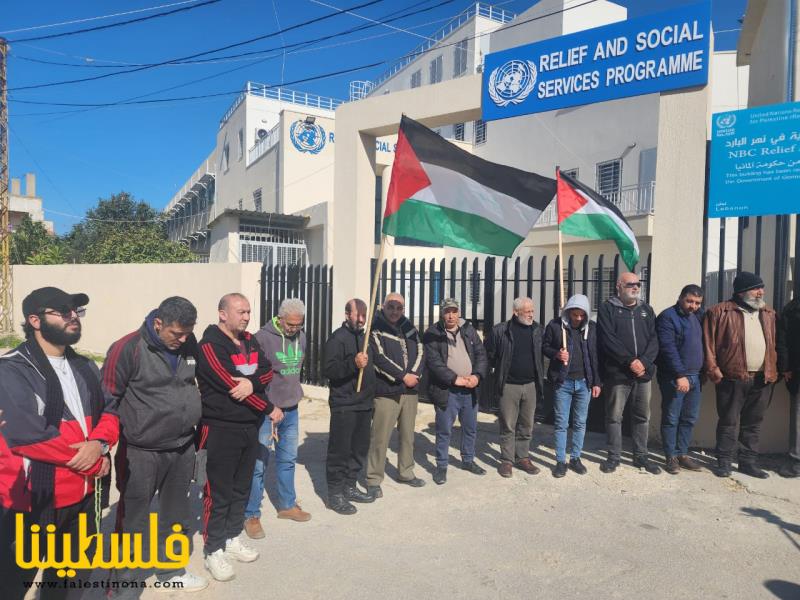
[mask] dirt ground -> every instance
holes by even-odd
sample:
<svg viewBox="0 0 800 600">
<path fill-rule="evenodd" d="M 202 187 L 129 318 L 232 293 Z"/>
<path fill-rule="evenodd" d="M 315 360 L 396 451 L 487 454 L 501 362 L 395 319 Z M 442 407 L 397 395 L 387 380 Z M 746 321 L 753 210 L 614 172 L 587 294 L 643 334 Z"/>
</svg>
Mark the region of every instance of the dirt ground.
<svg viewBox="0 0 800 600">
<path fill-rule="evenodd" d="M 425 488 L 413 489 L 395 482 L 396 468 L 388 466 L 383 498 L 372 504 L 359 505 L 356 516 L 340 516 L 325 508 L 325 459 L 329 412 L 325 402 L 306 400 L 301 405 L 301 431 L 296 483 L 300 504 L 314 516 L 306 524 L 277 519 L 270 499 L 265 497 L 262 520 L 267 539 L 246 542 L 261 551 L 260 560 L 249 564 L 234 563 L 237 577 L 229 583 L 211 582 L 206 590 L 192 594 L 144 589 L 141 599 L 190 597 L 197 600 L 229 598 L 299 599 L 405 598 L 639 598 L 668 599 L 733 598 L 800 598 L 800 480 L 782 480 L 773 471 L 765 482 L 742 475 L 720 480 L 709 471 L 652 476 L 631 466 L 628 452 L 616 474 L 600 473 L 604 435 L 587 434 L 584 459 L 590 472 L 582 477 L 570 471 L 564 479 L 553 479 L 552 427 L 536 425 L 533 457 L 543 470 L 535 477 L 516 470 L 511 479 L 502 479 L 496 471 L 499 457 L 496 420 L 487 414 L 480 416 L 477 459 L 489 472 L 482 478 L 459 469 L 459 429 L 454 433 L 447 484 L 438 487 L 431 481 L 434 432 L 432 406 L 420 405 L 416 439 L 417 475 L 427 481 Z M 202 539 L 195 531 L 190 571 L 208 576 L 202 564 Z M 192 490 L 196 527 L 200 526 L 200 500 L 196 490 Z M 393 439 L 389 455 L 389 463 L 396 461 Z M 86 598 L 104 598 L 99 591 L 86 594 Z M 701 461 L 711 466 L 711 458 L 700 455 Z M 111 526 L 114 507 L 104 526 Z M 271 490 L 275 479 L 270 467 Z"/>
</svg>

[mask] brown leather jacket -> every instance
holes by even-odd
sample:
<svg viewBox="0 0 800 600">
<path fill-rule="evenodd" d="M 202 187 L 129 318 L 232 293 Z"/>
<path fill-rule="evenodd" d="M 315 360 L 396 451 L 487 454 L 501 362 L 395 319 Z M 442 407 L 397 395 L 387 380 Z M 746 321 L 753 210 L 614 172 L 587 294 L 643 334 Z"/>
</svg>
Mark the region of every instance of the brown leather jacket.
<svg viewBox="0 0 800 600">
<path fill-rule="evenodd" d="M 732 301 L 726 301 L 718 304 L 707 310 L 703 322 L 703 333 L 705 356 L 705 370 L 710 380 L 717 384 L 724 378 L 739 380 L 746 380 L 748 376 L 746 361 L 744 337 L 744 318 L 738 305 Z M 776 328 L 776 313 L 770 306 L 760 310 L 760 317 L 766 344 L 766 351 L 764 365 L 764 375 L 766 383 L 774 383 L 777 379 Z"/>
</svg>

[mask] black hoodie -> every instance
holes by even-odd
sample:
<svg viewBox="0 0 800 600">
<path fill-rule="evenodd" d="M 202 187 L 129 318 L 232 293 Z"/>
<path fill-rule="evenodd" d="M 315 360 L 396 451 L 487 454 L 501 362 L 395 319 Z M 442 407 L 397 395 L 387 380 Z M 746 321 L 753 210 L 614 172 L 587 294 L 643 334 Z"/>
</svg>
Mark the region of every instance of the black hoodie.
<svg viewBox="0 0 800 600">
<path fill-rule="evenodd" d="M 258 424 L 262 419 L 264 414 L 270 414 L 274 408 L 264 392 L 273 375 L 271 365 L 255 338 L 247 332 L 241 333 L 239 346 L 216 325 L 211 325 L 205 331 L 199 345 L 197 368 L 197 377 L 203 405 L 202 418 L 203 423 L 222 424 Z M 254 393 L 240 402 L 233 399 L 228 392 L 238 384 L 233 377 L 246 377 L 253 385 Z"/>
</svg>

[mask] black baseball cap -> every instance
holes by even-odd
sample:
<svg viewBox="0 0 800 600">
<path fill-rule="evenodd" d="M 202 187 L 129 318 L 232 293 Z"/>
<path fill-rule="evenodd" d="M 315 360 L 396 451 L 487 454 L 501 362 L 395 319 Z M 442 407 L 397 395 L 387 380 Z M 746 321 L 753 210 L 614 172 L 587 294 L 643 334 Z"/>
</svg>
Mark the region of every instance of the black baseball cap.
<svg viewBox="0 0 800 600">
<path fill-rule="evenodd" d="M 90 299 L 85 293 L 69 294 L 58 288 L 52 287 L 44 287 L 32 291 L 29 295 L 24 298 L 22 305 L 23 314 L 26 320 L 31 314 L 37 314 L 46 309 L 53 309 L 58 310 L 68 308 L 77 308 L 87 305 Z"/>
</svg>

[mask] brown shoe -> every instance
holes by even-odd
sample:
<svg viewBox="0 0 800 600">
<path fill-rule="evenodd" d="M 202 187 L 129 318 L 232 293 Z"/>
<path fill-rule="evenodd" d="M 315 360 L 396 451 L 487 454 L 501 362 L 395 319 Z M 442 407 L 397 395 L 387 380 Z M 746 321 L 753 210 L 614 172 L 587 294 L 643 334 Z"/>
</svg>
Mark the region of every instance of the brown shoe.
<svg viewBox="0 0 800 600">
<path fill-rule="evenodd" d="M 502 461 L 498 469 L 499 474 L 504 478 L 508 478 L 512 477 L 512 463 L 508 461 Z"/>
<path fill-rule="evenodd" d="M 244 528 L 246 533 L 249 538 L 254 539 L 262 539 L 265 537 L 265 533 L 261 525 L 259 517 L 253 517 L 251 518 L 247 518 L 244 523 Z"/>
<path fill-rule="evenodd" d="M 670 474 L 674 475 L 679 473 L 681 469 L 678 458 L 674 457 L 669 457 L 666 461 L 665 470 Z"/>
<path fill-rule="evenodd" d="M 677 460 L 682 468 L 693 471 L 698 471 L 702 470 L 701 466 L 693 459 L 687 455 L 679 456 Z"/>
<path fill-rule="evenodd" d="M 300 522 L 304 522 L 309 521 L 311 517 L 310 513 L 303 511 L 297 504 L 292 508 L 278 511 L 277 517 L 281 519 L 290 519 L 294 521 Z"/>
<path fill-rule="evenodd" d="M 535 475 L 539 473 L 540 469 L 532 462 L 530 458 L 525 458 L 517 462 L 516 466 L 528 474 Z"/>
</svg>

